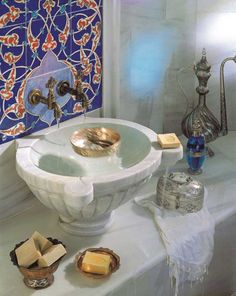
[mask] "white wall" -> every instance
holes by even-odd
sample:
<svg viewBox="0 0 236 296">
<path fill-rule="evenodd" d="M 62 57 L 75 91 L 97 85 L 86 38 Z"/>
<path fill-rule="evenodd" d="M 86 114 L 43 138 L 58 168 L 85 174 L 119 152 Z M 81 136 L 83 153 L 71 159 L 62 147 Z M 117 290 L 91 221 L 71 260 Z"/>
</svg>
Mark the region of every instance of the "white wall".
<svg viewBox="0 0 236 296">
<path fill-rule="evenodd" d="M 197 103 L 198 99 L 195 89 L 197 82 L 193 70 L 193 64 L 201 58 L 202 47 L 206 47 L 208 60 L 212 67 L 212 76 L 209 81 L 210 92 L 207 96 L 207 106 L 219 119 L 219 70 L 221 61 L 226 57 L 236 54 L 236 4 L 235 0 L 150 0 L 121 0 L 121 46 L 120 117 L 141 123 L 160 133 L 162 129 L 166 132 L 175 132 L 181 135 L 181 121 L 185 113 L 187 105 L 192 106 Z M 236 110 L 236 82 L 236 66 L 233 62 L 226 65 L 225 69 L 226 79 L 226 93 L 228 113 L 229 129 L 236 130 L 236 122 L 233 115 Z M 181 91 L 182 86 L 186 96 Z"/>
<path fill-rule="evenodd" d="M 179 1 L 162 0 L 158 1 L 154 0 L 143 1 L 139 0 L 121 0 L 121 7 L 121 108 L 120 117 L 135 121 L 150 127 L 157 132 L 161 132 L 163 130 L 181 133 L 180 124 L 186 108 L 186 99 L 177 84 L 177 74 L 182 67 L 191 68 L 181 72 L 180 77 L 184 88 L 190 98 L 194 97 L 194 75 L 190 75 L 195 54 L 195 45 L 196 5 L 193 1 L 177 0 Z"/>
<path fill-rule="evenodd" d="M 199 57 L 202 47 L 206 47 L 208 61 L 212 66 L 211 71 L 212 75 L 209 81 L 209 86 L 210 92 L 207 96 L 207 104 L 209 108 L 217 117 L 219 120 L 220 112 L 220 88 L 219 81 L 220 65 L 224 58 L 236 55 L 236 0 L 206 0 L 208 1 L 198 0 L 197 3 L 197 16 L 196 39 L 196 56 Z M 236 66 L 234 62 L 228 62 L 225 67 L 226 98 L 229 130 L 236 130 L 236 125 L 235 115 L 236 109 Z"/>
</svg>

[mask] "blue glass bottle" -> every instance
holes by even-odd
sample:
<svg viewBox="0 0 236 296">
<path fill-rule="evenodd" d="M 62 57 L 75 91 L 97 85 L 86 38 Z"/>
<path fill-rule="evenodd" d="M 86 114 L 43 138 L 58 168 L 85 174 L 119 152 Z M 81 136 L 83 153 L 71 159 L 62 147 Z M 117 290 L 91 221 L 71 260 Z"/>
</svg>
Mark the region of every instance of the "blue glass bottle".
<svg viewBox="0 0 236 296">
<path fill-rule="evenodd" d="M 204 162 L 206 156 L 205 139 L 202 133 L 202 130 L 201 125 L 199 120 L 195 120 L 193 124 L 193 133 L 188 139 L 186 152 L 187 160 L 189 166 L 188 170 L 190 174 L 199 174 L 203 173 L 201 168 Z"/>
</svg>

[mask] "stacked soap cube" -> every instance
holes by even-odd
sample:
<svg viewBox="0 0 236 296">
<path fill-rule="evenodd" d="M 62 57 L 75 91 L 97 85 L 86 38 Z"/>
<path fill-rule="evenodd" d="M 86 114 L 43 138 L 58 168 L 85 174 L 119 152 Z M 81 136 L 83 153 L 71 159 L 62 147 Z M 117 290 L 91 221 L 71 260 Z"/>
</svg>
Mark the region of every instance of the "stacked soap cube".
<svg viewBox="0 0 236 296">
<path fill-rule="evenodd" d="M 51 265 L 64 255 L 66 254 L 66 250 L 62 244 L 54 244 L 46 238 L 42 236 L 39 232 L 35 231 L 31 237 L 25 242 L 15 250 L 15 252 L 19 266 L 22 266 L 27 268 L 31 266 L 32 264 L 37 263 L 38 267 L 47 267 Z"/>
</svg>

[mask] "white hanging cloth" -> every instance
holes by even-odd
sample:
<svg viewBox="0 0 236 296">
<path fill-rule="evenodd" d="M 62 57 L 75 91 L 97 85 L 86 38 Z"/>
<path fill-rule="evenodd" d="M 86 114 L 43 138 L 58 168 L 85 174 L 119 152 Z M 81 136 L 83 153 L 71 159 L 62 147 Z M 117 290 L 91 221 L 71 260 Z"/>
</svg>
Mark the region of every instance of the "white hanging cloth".
<svg viewBox="0 0 236 296">
<path fill-rule="evenodd" d="M 194 281 L 202 280 L 207 271 L 213 255 L 214 245 L 214 241 L 215 223 L 208 210 L 205 202 L 202 209 L 195 213 L 190 213 L 183 215 L 178 212 L 159 208 L 155 202 L 156 196 L 156 192 L 135 198 L 136 204 L 149 209 L 153 215 L 155 223 L 159 231 L 167 252 L 167 259 L 169 267 L 169 274 L 175 289 L 175 296 L 177 296 L 180 283 L 187 281 L 195 282 Z"/>
</svg>

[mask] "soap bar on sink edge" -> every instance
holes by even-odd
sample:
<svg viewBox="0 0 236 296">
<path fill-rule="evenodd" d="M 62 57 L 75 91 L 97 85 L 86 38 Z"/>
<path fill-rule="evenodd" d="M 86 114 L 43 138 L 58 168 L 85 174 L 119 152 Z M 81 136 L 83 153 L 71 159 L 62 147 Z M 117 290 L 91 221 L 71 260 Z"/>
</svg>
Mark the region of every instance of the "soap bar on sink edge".
<svg viewBox="0 0 236 296">
<path fill-rule="evenodd" d="M 170 133 L 168 134 L 158 134 L 157 137 L 159 143 L 162 149 L 163 148 L 176 148 L 180 147 L 181 144 L 178 138 L 175 133 Z"/>
</svg>

